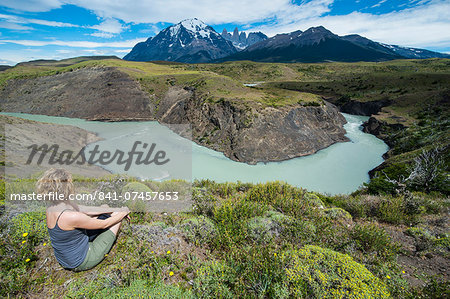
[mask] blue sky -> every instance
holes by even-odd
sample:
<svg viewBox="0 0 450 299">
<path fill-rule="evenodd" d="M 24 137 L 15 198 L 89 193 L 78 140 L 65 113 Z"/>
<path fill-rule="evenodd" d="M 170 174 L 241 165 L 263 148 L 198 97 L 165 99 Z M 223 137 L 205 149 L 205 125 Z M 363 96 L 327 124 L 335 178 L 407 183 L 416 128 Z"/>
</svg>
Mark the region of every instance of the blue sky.
<svg viewBox="0 0 450 299">
<path fill-rule="evenodd" d="M 195 0 L 139 0 L 129 1 L 107 0 L 0 0 L 0 64 L 9 64 L 36 59 L 59 59 L 84 55 L 115 55 L 121 57 L 128 53 L 135 44 L 157 34 L 162 29 L 183 19 L 196 17 L 215 28 L 220 33 L 224 27 L 231 32 L 236 26 L 242 31 L 261 31 L 270 36 L 280 33 L 306 29 L 312 26 L 322 25 L 333 32 L 340 35 L 356 33 L 379 42 L 411 47 L 416 47 L 450 53 L 450 0 L 417 0 L 405 1 L 383 0 L 258 0 L 239 0 L 217 1 Z"/>
</svg>

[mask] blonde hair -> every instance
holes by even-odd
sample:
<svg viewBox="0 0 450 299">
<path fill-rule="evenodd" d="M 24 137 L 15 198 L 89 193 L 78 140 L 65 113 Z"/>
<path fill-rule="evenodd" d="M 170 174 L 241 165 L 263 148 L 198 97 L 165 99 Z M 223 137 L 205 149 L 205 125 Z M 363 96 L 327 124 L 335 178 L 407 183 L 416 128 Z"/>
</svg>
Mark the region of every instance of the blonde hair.
<svg viewBox="0 0 450 299">
<path fill-rule="evenodd" d="M 74 194 L 74 187 L 72 179 L 72 175 L 67 171 L 63 169 L 57 169 L 51 168 L 45 172 L 41 178 L 36 182 L 37 193 L 47 195 L 51 192 L 60 194 L 64 194 L 64 200 L 68 200 L 70 194 Z M 59 201 L 50 201 L 51 204 L 59 204 Z"/>
</svg>

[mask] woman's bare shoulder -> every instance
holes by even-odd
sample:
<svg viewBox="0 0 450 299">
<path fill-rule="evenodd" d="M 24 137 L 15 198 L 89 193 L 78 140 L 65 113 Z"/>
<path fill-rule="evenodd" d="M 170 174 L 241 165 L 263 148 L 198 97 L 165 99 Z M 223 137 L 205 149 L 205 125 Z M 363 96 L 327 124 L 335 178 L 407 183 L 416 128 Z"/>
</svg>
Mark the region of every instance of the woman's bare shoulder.
<svg viewBox="0 0 450 299">
<path fill-rule="evenodd" d="M 79 212 L 71 209 L 63 209 L 60 207 L 49 207 L 46 212 L 47 218 L 47 225 L 50 229 L 55 227 L 57 222 L 59 227 L 64 230 L 70 230 L 75 229 L 69 224 L 71 223 L 82 215 L 83 214 Z"/>
</svg>

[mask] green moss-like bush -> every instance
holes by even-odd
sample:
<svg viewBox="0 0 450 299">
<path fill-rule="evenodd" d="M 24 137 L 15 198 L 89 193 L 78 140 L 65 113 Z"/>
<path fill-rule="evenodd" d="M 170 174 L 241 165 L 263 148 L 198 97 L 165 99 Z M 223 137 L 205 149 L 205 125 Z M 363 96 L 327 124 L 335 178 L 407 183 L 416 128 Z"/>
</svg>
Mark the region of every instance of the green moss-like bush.
<svg viewBox="0 0 450 299">
<path fill-rule="evenodd" d="M 138 182 L 130 182 L 124 186 L 122 190 L 122 194 L 126 192 L 152 192 L 152 191 L 149 187 L 142 183 Z"/>
<path fill-rule="evenodd" d="M 388 233 L 382 228 L 374 224 L 356 224 L 352 231 L 350 235 L 352 239 L 356 244 L 357 248 L 367 253 L 375 254 L 384 258 L 393 259 L 397 250 L 397 246 L 391 242 L 391 239 Z"/>
<path fill-rule="evenodd" d="M 38 242 L 48 238 L 48 235 L 46 223 L 46 216 L 44 212 L 32 211 L 34 212 L 26 212 L 18 215 L 11 219 L 12 237 L 13 240 L 18 242 L 24 240 L 23 233 L 27 234 L 26 238 L 35 241 L 33 242 Z"/>
<path fill-rule="evenodd" d="M 264 215 L 259 217 L 255 217 L 249 220 L 247 226 L 248 231 L 248 235 L 252 240 L 260 243 L 269 241 L 275 237 L 279 236 L 282 232 L 284 223 L 290 219 L 281 213 L 274 211 L 267 211 Z"/>
<path fill-rule="evenodd" d="M 208 216 L 212 216 L 213 215 L 213 211 L 216 201 L 212 194 L 205 189 L 201 188 L 193 188 L 192 193 L 192 199 L 194 203 L 194 209 L 196 213 L 196 214 Z"/>
<path fill-rule="evenodd" d="M 186 220 L 182 223 L 181 227 L 185 233 L 186 238 L 191 242 L 199 244 L 208 243 L 212 241 L 217 235 L 217 230 L 214 223 L 206 217 L 202 216 L 191 218 Z"/>
<path fill-rule="evenodd" d="M 109 279 L 105 278 L 103 279 L 97 280 L 84 284 L 75 285 L 71 286 L 70 290 L 66 295 L 67 298 L 140 298 L 193 298 L 190 292 L 186 292 L 174 285 L 166 285 L 163 283 L 159 283 L 150 285 L 144 280 L 133 280 L 129 286 L 114 286 L 113 282 Z"/>
<path fill-rule="evenodd" d="M 390 297 L 389 292 L 384 283 L 377 278 L 362 265 L 354 261 L 350 256 L 316 246 L 308 245 L 299 250 L 285 252 L 283 257 L 287 265 L 286 269 L 287 281 L 291 295 L 298 298 L 386 298 Z"/>
<path fill-rule="evenodd" d="M 339 208 L 327 208 L 329 209 L 325 209 L 324 212 L 326 216 L 333 220 L 344 221 L 351 221 L 352 219 L 352 215 L 343 209 Z"/>
<path fill-rule="evenodd" d="M 196 273 L 196 279 L 194 280 L 193 289 L 194 292 L 198 298 L 234 298 L 233 294 L 230 288 L 234 281 L 234 277 L 233 270 L 227 266 L 223 263 L 218 261 L 214 261 L 209 264 L 204 265 L 199 268 Z"/>
<path fill-rule="evenodd" d="M 312 193 L 306 193 L 304 197 L 304 200 L 308 202 L 311 206 L 323 208 L 325 205 L 323 202 L 316 194 Z"/>
<path fill-rule="evenodd" d="M 149 194 L 149 196 L 153 198 L 154 194 L 153 194 L 151 189 L 146 185 L 142 183 L 138 182 L 131 182 L 127 184 L 122 188 L 122 195 L 126 199 L 131 199 L 127 201 L 127 205 L 131 211 L 138 212 L 147 212 L 147 206 L 146 201 L 143 201 L 142 198 L 147 198 Z M 133 192 L 138 192 L 136 193 Z"/>
<path fill-rule="evenodd" d="M 417 251 L 421 251 L 426 250 L 431 248 L 435 240 L 435 237 L 431 235 L 432 234 L 425 229 L 420 227 L 411 227 L 406 230 L 405 233 L 406 234 L 414 238 Z"/>
</svg>

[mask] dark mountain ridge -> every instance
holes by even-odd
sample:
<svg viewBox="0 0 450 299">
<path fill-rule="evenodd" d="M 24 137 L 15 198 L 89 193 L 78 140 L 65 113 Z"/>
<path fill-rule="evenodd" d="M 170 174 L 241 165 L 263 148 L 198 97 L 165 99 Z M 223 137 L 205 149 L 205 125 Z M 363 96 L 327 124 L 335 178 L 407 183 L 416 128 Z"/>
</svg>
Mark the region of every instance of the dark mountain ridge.
<svg viewBox="0 0 450 299">
<path fill-rule="evenodd" d="M 310 28 L 303 32 L 299 30 L 285 34 L 279 34 L 266 40 L 253 44 L 244 50 L 224 58 L 217 60 L 219 61 L 248 60 L 263 62 L 315 62 L 338 61 L 348 62 L 367 61 L 383 61 L 396 59 L 415 58 L 417 59 L 438 57 L 441 58 L 450 58 L 450 55 L 419 49 L 394 46 L 379 43 L 355 34 L 344 36 L 339 36 L 333 33 L 322 26 Z"/>
</svg>

